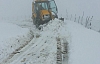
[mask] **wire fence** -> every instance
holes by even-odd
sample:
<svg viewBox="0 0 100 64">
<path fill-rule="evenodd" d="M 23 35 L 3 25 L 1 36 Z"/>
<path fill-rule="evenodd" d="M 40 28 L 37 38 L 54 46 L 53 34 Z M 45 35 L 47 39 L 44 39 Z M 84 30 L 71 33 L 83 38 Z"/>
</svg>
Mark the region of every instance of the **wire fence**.
<svg viewBox="0 0 100 64">
<path fill-rule="evenodd" d="M 89 29 L 96 30 L 94 31 L 100 32 L 100 20 L 96 20 L 92 17 L 94 16 L 85 16 L 84 11 L 82 16 L 81 14 L 80 16 L 76 14 L 74 15 L 70 14 L 69 16 L 67 11 L 66 14 L 66 18 L 64 19 L 69 20 L 70 20 L 80 24 Z"/>
</svg>

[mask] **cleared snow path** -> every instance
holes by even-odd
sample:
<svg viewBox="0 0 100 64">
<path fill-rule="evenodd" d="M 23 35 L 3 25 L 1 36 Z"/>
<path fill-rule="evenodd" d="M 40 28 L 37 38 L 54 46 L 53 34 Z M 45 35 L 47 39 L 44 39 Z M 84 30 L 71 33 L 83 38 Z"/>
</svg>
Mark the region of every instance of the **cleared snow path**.
<svg viewBox="0 0 100 64">
<path fill-rule="evenodd" d="M 51 54 L 54 54 L 55 56 L 56 52 L 55 53 L 54 50 L 56 51 L 56 49 L 53 50 L 53 52 L 50 50 L 53 48 L 52 45 L 53 47 L 54 45 L 54 49 L 56 45 L 56 43 L 53 39 L 48 39 L 50 37 L 42 36 L 44 37 L 40 37 L 36 38 L 37 37 L 33 38 L 33 39 L 28 45 L 18 52 L 21 52 L 15 55 L 13 55 L 15 56 L 6 62 L 8 63 L 4 62 L 4 64 L 22 64 L 26 63 L 27 64 L 32 64 L 30 63 L 34 64 L 32 63 L 37 64 L 40 62 L 42 64 L 43 62 L 43 64 L 47 61 L 45 61 L 47 57 Z M 52 40 L 52 44 L 51 41 L 51 40 Z"/>
<path fill-rule="evenodd" d="M 66 50 L 63 46 L 64 44 L 63 43 L 66 39 L 67 40 L 66 32 L 63 32 L 67 30 L 66 29 L 62 27 L 64 27 L 64 22 L 56 19 L 51 21 L 46 25 L 43 25 L 42 28 L 44 29 L 38 30 L 33 26 L 31 21 L 29 22 L 30 21 L 26 22 L 27 21 L 19 22 L 20 21 L 16 22 L 9 22 L 15 24 L 23 28 L 27 28 L 31 30 L 32 32 L 33 37 L 34 37 L 30 42 L 26 43 L 27 44 L 21 47 L 21 48 L 16 50 L 16 52 L 14 52 L 7 58 L 2 62 L 0 63 L 3 64 L 56 64 L 57 62 L 57 42 L 56 38 L 60 38 L 61 40 L 61 46 L 60 44 L 61 48 L 60 53 L 62 57 L 59 57 L 63 60 L 64 60 L 68 61 L 64 58 L 66 58 L 65 56 L 67 55 L 61 53 L 66 53 L 66 51 L 64 50 Z M 65 64 L 61 62 L 63 61 L 59 62 L 62 64 Z M 63 40 L 64 38 L 65 40 Z"/>
</svg>

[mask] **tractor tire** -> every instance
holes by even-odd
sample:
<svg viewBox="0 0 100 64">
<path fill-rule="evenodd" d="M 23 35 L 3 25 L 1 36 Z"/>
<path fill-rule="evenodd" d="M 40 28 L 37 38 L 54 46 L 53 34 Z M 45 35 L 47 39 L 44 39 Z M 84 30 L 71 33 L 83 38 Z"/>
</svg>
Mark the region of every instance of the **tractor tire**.
<svg viewBox="0 0 100 64">
<path fill-rule="evenodd" d="M 36 25 L 36 19 L 37 18 L 33 17 L 33 24 Z"/>
</svg>

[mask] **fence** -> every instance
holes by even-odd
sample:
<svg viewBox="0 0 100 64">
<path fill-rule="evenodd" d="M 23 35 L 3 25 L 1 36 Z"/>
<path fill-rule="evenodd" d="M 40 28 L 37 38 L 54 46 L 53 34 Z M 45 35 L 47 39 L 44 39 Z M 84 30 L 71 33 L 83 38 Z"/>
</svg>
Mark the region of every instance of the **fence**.
<svg viewBox="0 0 100 64">
<path fill-rule="evenodd" d="M 84 11 L 83 14 L 79 16 L 80 15 L 75 14 L 75 15 L 70 14 L 69 16 L 67 11 L 66 13 L 67 15 L 66 16 L 66 20 L 70 20 L 80 24 L 89 29 L 90 29 L 100 32 L 100 20 L 94 20 L 93 16 L 85 16 L 85 15 Z"/>
</svg>

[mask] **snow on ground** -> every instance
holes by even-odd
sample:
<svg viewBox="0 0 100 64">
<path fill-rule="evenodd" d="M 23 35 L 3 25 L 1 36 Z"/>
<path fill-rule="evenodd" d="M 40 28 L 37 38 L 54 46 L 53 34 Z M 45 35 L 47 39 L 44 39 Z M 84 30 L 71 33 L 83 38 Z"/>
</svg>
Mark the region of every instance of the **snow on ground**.
<svg viewBox="0 0 100 64">
<path fill-rule="evenodd" d="M 47 63 L 55 63 L 56 59 L 55 60 L 56 42 L 54 39 L 56 39 L 56 37 L 64 38 L 68 41 L 69 45 L 69 64 L 100 64 L 100 60 L 99 62 L 100 56 L 100 33 L 94 31 L 83 27 L 83 26 L 80 25 L 71 21 L 65 20 L 64 23 L 56 19 L 56 20 L 49 22 L 49 23 L 45 28 L 45 25 L 43 25 L 43 30 L 39 31 L 33 26 L 32 27 L 32 22 L 28 22 L 31 20 L 24 21 L 26 20 L 20 21 L 19 22 L 19 18 L 21 20 L 31 16 L 31 5 L 32 0 L 28 1 L 26 0 L 21 2 L 20 0 L 12 1 L 14 0 L 7 1 L 1 0 L 0 15 L 1 13 L 0 19 L 2 19 L 3 21 L 0 20 L 0 48 L 0 62 L 6 58 L 18 48 L 29 41 L 33 35 L 32 33 L 31 35 L 31 31 L 33 32 L 35 36 L 40 35 L 40 37 L 38 38 L 33 38 L 33 40 L 25 47 L 20 51 L 19 50 L 20 54 L 16 54 L 10 61 L 7 61 L 11 63 L 5 63 L 8 64 L 15 64 L 15 63 L 19 64 L 31 62 L 29 63 L 32 64 L 35 62 L 37 64 L 39 64 L 39 62 Z M 95 19 L 100 17 L 98 13 L 99 7 L 99 0 L 95 0 L 90 3 L 89 4 L 90 0 L 86 1 L 85 0 L 81 1 L 77 0 L 78 1 L 71 1 L 63 0 L 63 2 L 62 2 L 59 0 L 55 0 L 57 4 L 59 11 L 59 16 L 63 16 L 65 17 L 67 16 L 66 14 L 68 13 L 68 17 L 71 18 L 71 14 L 74 19 L 75 14 L 78 16 L 82 16 L 83 10 L 85 14 L 85 18 L 87 16 L 91 16 L 93 15 Z M 92 28 L 97 31 L 100 30 L 100 28 L 99 21 L 95 22 L 93 19 L 94 22 L 92 22 Z M 65 4 L 66 8 L 62 7 L 62 4 Z M 18 20 L 16 21 L 12 21 L 13 20 Z M 47 41 L 47 43 L 46 43 L 43 42 Z M 5 10 L 9 10 L 5 12 Z M 86 5 L 83 4 L 86 3 Z M 43 62 L 44 60 L 46 62 Z M 90 11 L 93 10 L 95 11 Z M 44 46 L 43 43 L 45 44 Z M 34 47 L 36 48 L 31 48 Z M 43 51 L 41 50 L 44 49 Z M 35 53 L 36 55 L 33 54 Z M 96 11 L 95 9 L 96 7 Z M 9 19 L 10 21 L 8 21 Z M 3 62 L 2 64 L 4 64 Z M 40 51 L 37 51 L 38 50 Z M 40 56 L 42 57 L 39 57 Z M 54 59 L 51 59 L 52 58 Z"/>
<path fill-rule="evenodd" d="M 64 24 L 64 22 L 60 20 L 56 19 L 55 20 L 51 20 L 47 25 L 46 27 L 44 23 L 44 26 L 41 27 L 43 27 L 43 31 L 40 33 L 45 34 L 46 34 L 46 33 L 50 35 L 48 36 L 57 37 L 67 37 L 68 36 L 67 33 L 68 33 L 66 28 L 63 27 L 67 24 Z"/>
<path fill-rule="evenodd" d="M 69 64 L 100 64 L 100 33 L 94 31 L 89 29 L 85 28 L 82 26 L 78 24 L 73 22 L 74 21 L 65 21 L 67 24 L 67 29 L 71 34 L 71 42 L 68 44 L 70 44 L 69 49 Z"/>
<path fill-rule="evenodd" d="M 98 64 L 100 63 L 99 59 L 100 59 L 100 40 L 100 33 L 94 31 L 86 28 L 81 25 L 78 24 L 73 21 L 65 20 L 66 21 L 61 21 L 57 19 L 53 20 L 52 20 L 47 24 L 45 24 L 41 26 L 42 28 L 41 30 L 37 30 L 32 24 L 31 20 L 23 21 L 11 22 L 13 21 L 1 22 L 0 29 L 0 35 L 2 35 L 2 37 L 0 37 L 0 48 L 1 46 L 0 53 L 1 53 L 0 58 L 0 63 L 3 64 L 37 64 L 45 64 L 49 63 L 52 64 L 56 64 L 56 55 L 57 43 L 56 38 L 58 37 L 62 39 L 64 38 L 69 43 L 68 54 L 68 59 L 64 59 L 64 64 L 68 63 L 67 62 L 67 60 L 69 64 Z M 12 58 L 8 59 L 7 60 L 7 55 L 8 56 L 13 52 L 19 47 L 27 42 L 27 41 L 30 43 L 25 46 L 25 47 L 18 51 L 19 53 L 14 55 Z M 30 40 L 33 35 L 34 33 L 34 37 L 30 42 Z M 6 60 L 3 59 L 5 59 L 6 57 Z"/>
<path fill-rule="evenodd" d="M 96 31 L 100 31 L 100 20 L 95 20 L 97 21 L 94 20 L 90 23 L 92 23 L 91 26 L 92 29 Z"/>
<path fill-rule="evenodd" d="M 34 64 L 32 63 L 37 64 L 48 64 L 46 63 L 52 64 L 56 64 L 56 57 L 57 47 L 57 43 L 56 38 L 58 37 L 62 39 L 63 38 L 68 39 L 67 34 L 67 32 L 62 32 L 67 30 L 65 29 L 67 28 L 63 28 L 64 22 L 56 19 L 51 21 L 46 25 L 46 24 L 42 26 L 44 28 L 37 32 L 39 34 L 36 34 L 34 33 L 34 37 L 28 45 L 27 45 L 18 52 L 21 52 L 15 55 L 10 59 L 6 61 L 1 62 L 4 64 L 24 64 L 22 63 L 26 64 L 24 63 L 29 64 Z M 33 32 L 35 32 L 36 28 L 35 30 Z M 66 37 L 65 35 L 66 33 Z M 33 26 L 32 27 L 33 29 Z"/>
<path fill-rule="evenodd" d="M 16 54 L 11 60 L 9 60 L 7 64 L 48 64 L 46 63 L 51 64 L 55 64 L 56 62 L 56 43 L 55 38 L 50 37 L 46 35 L 42 35 L 44 36 L 37 37 L 35 36 L 28 46 L 27 46 L 21 50 L 20 54 Z"/>
<path fill-rule="evenodd" d="M 32 33 L 29 29 L 25 28 L 22 28 L 14 24 L 10 23 L 9 23 L 6 21 L 4 21 L 0 20 L 0 62 L 4 59 L 8 57 L 11 53 L 15 52 L 15 50 L 22 46 L 26 44 L 30 41 L 32 37 Z"/>
<path fill-rule="evenodd" d="M 90 20 L 91 24 L 91 29 L 92 29 L 96 31 L 100 31 L 100 17 L 99 19 L 100 15 L 100 11 L 99 13 L 100 10 L 99 5 L 100 7 L 99 1 L 100 3 L 100 0 L 74 0 L 76 1 L 72 0 L 55 0 L 58 8 L 58 17 L 63 17 L 70 20 L 78 22 L 82 23 L 81 22 L 84 24 L 85 23 L 86 25 L 86 18 L 89 17 L 91 18 L 93 15 L 93 18 L 91 22 Z M 83 17 L 83 21 L 82 20 L 82 15 Z M 84 12 L 84 16 L 83 16 L 83 12 Z"/>
<path fill-rule="evenodd" d="M 61 35 L 59 29 L 62 30 L 60 29 L 64 27 L 62 27 L 64 23 L 61 22 L 63 21 L 55 20 L 56 21 L 51 21 L 45 28 L 43 25 L 43 30 L 41 30 L 37 32 L 37 30 L 35 29 L 33 29 L 34 35 L 34 37 L 28 45 L 27 45 L 19 51 L 16 52 L 21 52 L 15 55 L 11 58 L 9 60 L 9 56 L 7 59 L 3 59 L 3 61 L 1 60 L 3 62 L 0 62 L 2 64 L 14 64 L 18 63 L 17 64 L 27 63 L 31 64 L 32 63 L 36 64 L 41 63 L 45 64 L 44 63 L 52 64 L 51 63 L 55 64 L 56 62 L 56 52 L 57 46 L 56 48 L 57 44 L 56 37 L 58 37 L 58 34 L 60 38 Z M 17 22 L 13 22 L 15 23 L 11 24 L 12 22 L 6 24 L 6 21 L 4 26 L 4 24 L 1 24 L 5 27 L 6 25 L 7 29 L 6 28 L 2 28 L 7 30 L 10 29 L 14 29 L 9 31 L 12 31 L 10 32 L 17 30 L 15 31 L 20 31 L 14 34 L 16 35 L 11 34 L 13 35 L 13 39 L 10 39 L 10 37 L 9 37 L 10 41 L 7 41 L 7 43 L 6 43 L 2 46 L 4 47 L 3 49 L 6 49 L 10 52 L 7 52 L 8 55 L 13 52 L 15 49 L 13 49 L 13 47 L 18 47 L 20 46 L 20 42 L 18 45 L 18 41 L 21 41 L 17 39 L 18 40 L 17 42 L 13 41 L 14 39 L 14 35 L 15 37 L 15 41 L 17 37 L 17 36 L 21 37 L 21 35 L 25 35 L 23 36 L 27 35 L 27 29 L 25 28 L 31 29 L 36 27 L 32 26 L 31 26 L 30 22 L 27 22 L 23 21 L 23 23 L 19 23 L 19 21 Z M 29 36 L 26 36 L 25 40 L 29 39 Z M 11 46 L 9 47 L 5 47 L 5 44 L 6 44 L 8 43 L 8 46 Z M 8 34 L 12 37 L 10 33 L 8 31 L 7 34 Z M 24 39 L 22 38 L 18 38 L 22 40 Z M 25 43 L 23 40 L 21 43 Z M 48 35 L 48 32 L 52 32 L 50 33 Z M 13 51 L 11 49 L 12 46 Z M 18 27 L 20 26 L 23 28 Z M 22 32 L 22 33 L 20 32 L 21 30 Z M 2 38 L 5 39 L 5 38 L 6 37 Z M 3 55 L 4 54 L 0 55 L 3 56 Z M 2 51 L 5 52 L 4 50 Z M 1 58 L 3 58 L 2 56 Z M 34 58 L 34 62 L 33 60 Z M 16 26 L 17 25 L 19 26 Z M 55 34 L 57 35 L 54 35 Z"/>
</svg>

